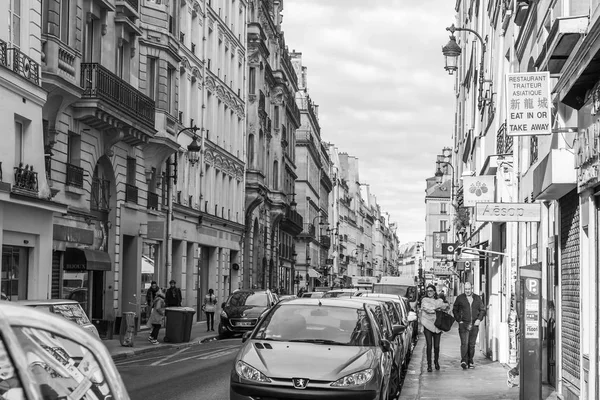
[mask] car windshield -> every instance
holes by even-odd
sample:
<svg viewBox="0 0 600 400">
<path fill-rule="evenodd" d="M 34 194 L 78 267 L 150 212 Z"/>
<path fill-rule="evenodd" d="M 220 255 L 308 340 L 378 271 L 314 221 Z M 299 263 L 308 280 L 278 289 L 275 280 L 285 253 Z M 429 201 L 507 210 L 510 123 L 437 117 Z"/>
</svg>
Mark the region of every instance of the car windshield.
<svg viewBox="0 0 600 400">
<path fill-rule="evenodd" d="M 328 298 L 347 297 L 351 297 L 353 293 L 351 292 L 328 292 L 323 295 L 324 298 Z"/>
<path fill-rule="evenodd" d="M 235 292 L 230 298 L 228 302 L 228 306 L 262 306 L 267 307 L 267 296 L 265 292 L 260 293 L 250 292 Z"/>
<path fill-rule="evenodd" d="M 308 298 L 319 298 L 324 297 L 325 292 L 308 292 L 310 293 L 305 293 L 301 296 L 303 297 Z"/>
<path fill-rule="evenodd" d="M 323 344 L 332 344 L 352 346 L 375 346 L 370 321 L 364 309 L 360 309 L 319 305 L 300 305 L 287 303 L 277 306 L 274 311 L 263 319 L 256 331 L 253 339 L 295 342 L 303 342 Z"/>
</svg>

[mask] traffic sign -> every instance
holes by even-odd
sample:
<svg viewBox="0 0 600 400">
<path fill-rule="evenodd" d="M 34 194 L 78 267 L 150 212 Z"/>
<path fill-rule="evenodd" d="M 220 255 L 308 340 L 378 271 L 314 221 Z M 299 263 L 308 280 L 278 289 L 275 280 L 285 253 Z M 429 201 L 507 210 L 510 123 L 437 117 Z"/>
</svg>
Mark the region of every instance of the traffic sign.
<svg viewBox="0 0 600 400">
<path fill-rule="evenodd" d="M 455 243 L 442 243 L 442 255 L 452 255 L 457 249 L 457 247 Z"/>
</svg>

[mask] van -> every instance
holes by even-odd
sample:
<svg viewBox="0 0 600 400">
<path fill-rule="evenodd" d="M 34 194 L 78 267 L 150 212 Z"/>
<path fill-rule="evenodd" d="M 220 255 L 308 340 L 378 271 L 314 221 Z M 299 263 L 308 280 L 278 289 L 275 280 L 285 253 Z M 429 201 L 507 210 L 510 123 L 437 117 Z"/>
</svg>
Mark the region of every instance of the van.
<svg viewBox="0 0 600 400">
<path fill-rule="evenodd" d="M 373 293 L 378 293 L 399 295 L 408 299 L 410 305 L 412 310 L 416 310 L 416 305 L 418 298 L 418 285 L 412 277 L 383 276 L 379 283 L 373 283 Z"/>
</svg>

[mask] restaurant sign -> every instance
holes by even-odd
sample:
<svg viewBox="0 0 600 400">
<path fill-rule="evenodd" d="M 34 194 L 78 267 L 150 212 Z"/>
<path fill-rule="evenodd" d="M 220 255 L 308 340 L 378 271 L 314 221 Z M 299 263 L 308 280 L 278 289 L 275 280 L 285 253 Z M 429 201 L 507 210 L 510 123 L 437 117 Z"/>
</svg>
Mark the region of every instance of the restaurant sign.
<svg viewBox="0 0 600 400">
<path fill-rule="evenodd" d="M 484 222 L 537 222 L 541 221 L 541 207 L 540 203 L 483 203 L 476 205 L 476 212 L 475 216 L 477 221 Z"/>
<path fill-rule="evenodd" d="M 525 135 L 544 135 L 552 133 L 551 120 L 550 79 L 550 72 L 542 72 L 508 73 L 506 80 L 506 96 L 507 134 L 510 136 Z"/>
<path fill-rule="evenodd" d="M 577 169 L 577 178 L 578 192 L 582 191 L 598 182 L 598 157 L 600 130 L 600 120 L 597 120 L 586 129 L 582 129 L 577 132 L 576 138 L 574 143 L 575 165 L 575 169 Z"/>
</svg>

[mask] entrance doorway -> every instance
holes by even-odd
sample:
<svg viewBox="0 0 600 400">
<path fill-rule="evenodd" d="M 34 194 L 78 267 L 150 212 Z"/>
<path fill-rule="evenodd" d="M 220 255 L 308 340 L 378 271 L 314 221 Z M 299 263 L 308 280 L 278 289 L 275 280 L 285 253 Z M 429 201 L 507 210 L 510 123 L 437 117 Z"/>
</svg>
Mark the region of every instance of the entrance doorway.
<svg viewBox="0 0 600 400">
<path fill-rule="evenodd" d="M 7 300 L 14 301 L 27 299 L 28 265 L 29 267 L 29 249 L 25 247 L 2 245 L 2 252 L 1 277 L 1 295 L 3 300 Z"/>
</svg>

